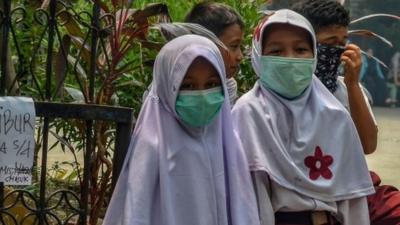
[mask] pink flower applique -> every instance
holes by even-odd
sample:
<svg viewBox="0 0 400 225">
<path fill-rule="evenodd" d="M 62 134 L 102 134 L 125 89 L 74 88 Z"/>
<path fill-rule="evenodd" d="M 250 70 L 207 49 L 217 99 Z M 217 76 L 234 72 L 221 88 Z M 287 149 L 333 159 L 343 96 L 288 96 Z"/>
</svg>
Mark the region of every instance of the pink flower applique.
<svg viewBox="0 0 400 225">
<path fill-rule="evenodd" d="M 332 178 L 333 177 L 333 173 L 332 172 L 329 168 L 329 166 L 331 166 L 333 162 L 334 161 L 332 156 L 330 155 L 324 155 L 320 147 L 318 145 L 315 150 L 314 156 L 307 156 L 304 161 L 305 165 L 309 168 L 310 168 L 309 176 L 311 180 L 316 180 L 321 176 L 326 179 L 328 180 Z"/>
</svg>

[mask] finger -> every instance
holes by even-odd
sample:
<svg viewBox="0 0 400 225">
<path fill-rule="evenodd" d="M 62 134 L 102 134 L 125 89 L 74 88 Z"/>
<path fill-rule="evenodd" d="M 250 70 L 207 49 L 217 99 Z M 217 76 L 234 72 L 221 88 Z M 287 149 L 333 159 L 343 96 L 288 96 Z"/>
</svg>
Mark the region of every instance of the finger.
<svg viewBox="0 0 400 225">
<path fill-rule="evenodd" d="M 347 50 L 345 51 L 344 51 L 342 55 L 346 56 L 352 59 L 353 59 L 357 58 L 358 54 L 357 55 L 356 51 L 352 50 Z"/>
<path fill-rule="evenodd" d="M 362 59 L 361 54 L 360 54 L 353 50 L 347 50 L 341 55 L 349 57 L 354 63 L 358 65 L 362 63 Z"/>
<path fill-rule="evenodd" d="M 361 57 L 361 50 L 357 45 L 353 44 L 348 44 L 345 48 L 345 50 L 349 50 L 354 51 L 357 55 L 357 57 Z"/>
<path fill-rule="evenodd" d="M 361 53 L 361 50 L 357 45 L 353 44 L 349 44 L 345 46 L 346 51 L 347 50 L 351 50 Z"/>
<path fill-rule="evenodd" d="M 355 51 L 351 50 L 349 50 L 345 51 L 342 55 L 342 56 L 346 56 L 346 57 L 350 58 L 350 60 L 356 63 L 359 63 L 361 61 L 361 57 L 359 57 L 359 56 Z"/>
<path fill-rule="evenodd" d="M 343 55 L 342 55 L 341 59 L 342 63 L 344 63 L 345 70 L 346 69 L 351 69 L 355 67 L 355 65 L 353 61 L 352 61 L 350 57 Z"/>
</svg>

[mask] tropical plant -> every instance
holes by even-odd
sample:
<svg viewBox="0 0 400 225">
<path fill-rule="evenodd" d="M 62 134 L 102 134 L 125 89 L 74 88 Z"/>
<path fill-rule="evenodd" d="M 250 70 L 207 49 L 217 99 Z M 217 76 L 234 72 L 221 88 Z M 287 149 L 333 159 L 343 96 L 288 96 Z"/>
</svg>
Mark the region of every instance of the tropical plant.
<svg viewBox="0 0 400 225">
<path fill-rule="evenodd" d="M 58 14 L 65 31 L 61 39 L 58 52 L 55 58 L 55 68 L 57 76 L 56 83 L 59 97 L 87 104 L 114 105 L 118 103 L 118 89 L 125 85 L 138 84 L 145 90 L 145 83 L 137 82 L 131 74 L 143 73 L 143 53 L 145 48 L 159 48 L 159 44 L 148 40 L 148 30 L 151 25 L 160 21 L 165 22 L 170 21 L 167 7 L 163 4 L 152 4 L 140 9 L 131 8 L 131 2 L 122 0 L 104 1 L 95 0 L 92 14 L 84 12 L 77 12 L 73 6 L 64 3 Z M 96 121 L 93 127 L 95 149 L 91 163 L 90 208 L 89 224 L 96 224 L 98 219 L 102 214 L 106 205 L 107 195 L 110 185 L 112 170 L 112 146 L 114 129 L 110 123 L 102 121 Z M 79 143 L 85 138 L 86 130 L 84 121 L 73 120 L 68 123 L 69 129 L 57 128 L 55 136 L 65 146 L 70 144 L 66 142 Z M 70 70 L 76 75 L 75 79 L 67 78 L 66 74 Z M 68 132 L 75 132 L 74 136 L 69 135 Z M 66 124 L 60 125 L 65 128 Z"/>
</svg>

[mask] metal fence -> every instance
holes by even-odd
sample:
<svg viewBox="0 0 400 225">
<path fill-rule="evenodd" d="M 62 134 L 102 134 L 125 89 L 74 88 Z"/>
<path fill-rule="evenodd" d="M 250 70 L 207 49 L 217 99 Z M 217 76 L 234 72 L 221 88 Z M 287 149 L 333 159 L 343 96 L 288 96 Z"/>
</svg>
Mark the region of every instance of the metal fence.
<svg viewBox="0 0 400 225">
<path fill-rule="evenodd" d="M 96 123 L 107 121 L 111 123 L 109 127 L 113 128 L 113 147 L 106 146 L 113 149 L 113 156 L 107 156 L 112 158 L 113 163 L 112 176 L 112 185 L 108 184 L 107 194 L 109 195 L 121 168 L 129 142 L 130 135 L 134 120 L 132 109 L 128 108 L 99 105 L 95 105 L 95 87 L 99 74 L 97 66 L 98 50 L 103 42 L 101 34 L 106 28 L 100 28 L 100 5 L 96 3 L 91 3 L 91 11 L 76 12 L 73 5 L 57 0 L 42 1 L 49 3 L 44 7 L 39 8 L 32 14 L 31 21 L 24 5 L 18 5 L 12 0 L 0 1 L 1 36 L 0 51 L 1 56 L 0 69 L 0 96 L 28 95 L 33 92 L 38 124 L 37 134 L 41 138 L 36 147 L 41 154 L 41 162 L 37 162 L 36 168 L 38 189 L 33 191 L 26 187 L 7 187 L 1 184 L 0 189 L 0 224 L 88 224 L 90 213 L 93 207 L 93 200 L 90 194 L 97 184 L 93 179 L 94 173 L 100 173 L 93 170 L 99 150 L 96 146 Z M 68 120 L 81 121 L 83 133 L 83 140 L 81 144 L 84 157 L 83 170 L 83 175 L 78 189 L 66 188 L 59 190 L 53 190 L 48 188 L 48 154 L 50 147 L 49 136 L 54 128 L 56 121 L 66 121 Z M 90 47 L 90 60 L 87 64 L 87 85 L 82 85 L 82 80 L 78 75 L 79 66 L 76 62 L 73 67 L 68 67 L 68 50 L 62 45 L 63 39 L 61 32 L 63 25 L 70 18 L 74 18 L 85 31 L 81 49 L 77 48 L 75 54 L 82 55 L 82 48 Z M 64 103 L 60 93 L 66 80 L 75 80 L 79 85 L 81 91 L 88 94 L 84 104 Z M 29 41 L 19 39 L 18 34 L 22 30 L 29 30 L 32 22 L 41 28 L 37 40 Z M 55 61 L 56 56 L 64 61 L 62 77 L 58 75 L 60 66 Z M 22 49 L 33 48 L 32 55 L 24 55 Z M 39 56 L 43 59 L 38 67 Z M 19 211 L 26 212 L 22 215 L 15 212 Z M 98 166 L 101 172 L 104 166 Z"/>
</svg>

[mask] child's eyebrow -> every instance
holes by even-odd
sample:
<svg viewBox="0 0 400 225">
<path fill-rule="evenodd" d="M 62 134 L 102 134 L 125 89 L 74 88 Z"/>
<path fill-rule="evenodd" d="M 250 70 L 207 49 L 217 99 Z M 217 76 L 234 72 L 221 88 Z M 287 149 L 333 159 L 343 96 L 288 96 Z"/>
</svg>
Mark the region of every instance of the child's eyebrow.
<svg viewBox="0 0 400 225">
<path fill-rule="evenodd" d="M 240 42 L 242 41 L 242 38 L 234 38 L 228 41 L 231 43 Z"/>
<path fill-rule="evenodd" d="M 191 73 L 187 74 L 186 74 L 183 79 L 184 80 L 191 80 L 192 78 L 192 77 Z"/>
<path fill-rule="evenodd" d="M 326 40 L 333 40 L 338 39 L 334 36 L 333 36 L 326 38 Z"/>
<path fill-rule="evenodd" d="M 211 73 L 208 77 L 208 79 L 216 79 L 220 80 L 220 74 L 217 72 L 213 72 L 215 73 Z"/>
<path fill-rule="evenodd" d="M 306 40 L 300 39 L 302 40 L 297 40 L 293 43 L 298 44 L 305 44 L 311 47 L 313 45 L 309 45 L 312 44 L 308 42 L 310 41 Z"/>
<path fill-rule="evenodd" d="M 278 47 L 282 45 L 281 43 L 275 41 L 269 42 L 267 40 L 265 47 L 273 47 L 277 46 Z"/>
</svg>

